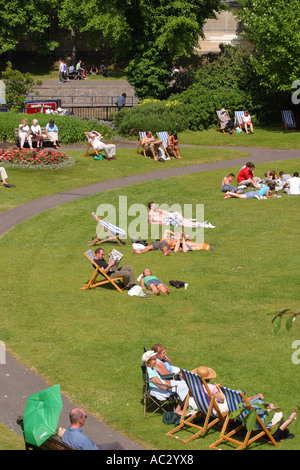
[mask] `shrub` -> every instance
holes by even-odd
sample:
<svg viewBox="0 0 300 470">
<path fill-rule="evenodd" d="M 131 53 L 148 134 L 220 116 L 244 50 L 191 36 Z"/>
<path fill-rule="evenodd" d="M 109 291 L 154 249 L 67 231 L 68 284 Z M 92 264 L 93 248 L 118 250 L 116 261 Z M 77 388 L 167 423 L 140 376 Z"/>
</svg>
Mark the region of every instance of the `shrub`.
<svg viewBox="0 0 300 470">
<path fill-rule="evenodd" d="M 153 134 L 158 131 L 178 132 L 183 131 L 186 127 L 186 122 L 184 116 L 178 112 L 178 102 L 157 101 L 155 100 L 146 101 L 138 106 L 128 109 L 124 109 L 116 115 L 115 122 L 121 135 L 138 135 L 139 131 L 151 130 Z"/>
<path fill-rule="evenodd" d="M 59 134 L 63 143 L 66 144 L 83 142 L 87 141 L 84 133 L 94 129 L 101 133 L 105 139 L 110 139 L 113 135 L 113 130 L 110 128 L 100 124 L 95 120 L 84 121 L 78 118 L 70 116 L 60 116 L 44 114 L 28 114 L 20 113 L 16 114 L 11 112 L 6 113 L 2 112 L 0 115 L 0 142 L 9 141 L 15 141 L 14 128 L 17 128 L 23 118 L 27 118 L 30 127 L 33 119 L 36 118 L 40 126 L 46 126 L 50 119 L 53 118 L 59 130 Z"/>
</svg>

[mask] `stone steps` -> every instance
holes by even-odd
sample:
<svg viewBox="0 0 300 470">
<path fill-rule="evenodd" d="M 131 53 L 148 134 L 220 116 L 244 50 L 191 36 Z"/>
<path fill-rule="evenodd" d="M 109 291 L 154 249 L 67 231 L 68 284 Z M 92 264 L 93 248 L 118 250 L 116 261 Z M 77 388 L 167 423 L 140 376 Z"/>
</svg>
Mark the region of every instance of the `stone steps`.
<svg viewBox="0 0 300 470">
<path fill-rule="evenodd" d="M 53 81 L 44 81 L 42 85 L 34 89 L 31 93 L 27 95 L 26 99 L 30 100 L 39 99 L 61 99 L 63 107 L 74 105 L 77 106 L 108 106 L 113 105 L 118 97 L 124 92 L 126 93 L 127 97 L 126 104 L 130 106 L 138 104 L 138 99 L 135 95 L 134 89 L 127 81 L 107 80 L 100 81 L 86 79 L 88 80 L 75 80 L 64 83 L 61 83 Z"/>
</svg>

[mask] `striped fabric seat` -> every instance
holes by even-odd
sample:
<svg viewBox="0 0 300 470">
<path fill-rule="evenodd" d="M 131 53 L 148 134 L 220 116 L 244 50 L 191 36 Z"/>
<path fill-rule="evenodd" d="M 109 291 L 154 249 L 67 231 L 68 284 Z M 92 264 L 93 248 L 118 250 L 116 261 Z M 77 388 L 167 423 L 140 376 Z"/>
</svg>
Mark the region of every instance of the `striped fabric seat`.
<svg viewBox="0 0 300 470">
<path fill-rule="evenodd" d="M 199 375 L 181 368 L 181 373 L 189 388 L 189 392 L 187 396 L 179 425 L 169 432 L 166 435 L 187 443 L 193 440 L 221 421 L 224 422 L 225 416 L 227 413 L 223 414 L 221 413 L 217 404 L 205 380 L 202 379 Z M 190 430 L 192 428 L 196 430 L 189 439 L 184 440 L 175 435 L 178 431 L 184 427 Z M 191 415 L 187 411 L 190 397 L 194 398 L 198 410 Z M 192 423 L 200 414 L 205 418 L 203 425 Z M 214 414 L 211 412 L 215 409 Z"/>
<path fill-rule="evenodd" d="M 288 128 L 297 129 L 297 126 L 293 112 L 294 111 L 288 110 L 281 110 L 282 120 L 282 122 L 281 127 L 286 129 L 287 130 Z"/>
<path fill-rule="evenodd" d="M 124 244 L 120 238 L 121 237 L 126 237 L 126 232 L 122 229 L 111 223 L 101 220 L 93 211 L 92 213 L 92 217 L 96 220 L 98 224 L 97 229 L 97 235 L 93 241 L 88 243 L 89 245 L 93 244 L 94 245 L 98 245 L 102 243 L 107 241 L 111 241 L 115 240 L 120 246 L 124 246 Z M 105 230 L 108 234 L 107 236 L 103 238 L 102 234 Z"/>
<path fill-rule="evenodd" d="M 256 429 L 252 429 L 248 431 L 245 430 L 245 434 L 244 440 L 239 440 L 234 437 L 244 428 L 245 429 L 245 419 L 248 414 L 253 408 L 249 400 L 242 391 L 237 391 L 223 386 L 222 389 L 226 399 L 229 411 L 228 415 L 226 417 L 218 440 L 209 446 L 211 449 L 218 450 L 220 445 L 225 441 L 238 446 L 234 449 L 239 450 L 246 449 L 250 444 L 261 438 L 267 438 L 269 443 L 273 444 L 274 446 L 278 447 L 277 443 L 270 433 L 270 431 L 278 425 L 278 423 L 268 429 L 267 427 L 258 415 L 256 417 L 257 420 L 255 426 Z M 244 408 L 237 418 L 241 423 L 239 426 L 228 432 L 227 430 L 231 413 L 236 411 L 240 408 Z"/>
<path fill-rule="evenodd" d="M 126 236 L 126 232 L 122 229 L 108 222 L 102 220 L 98 217 L 96 215 L 93 211 L 92 214 L 92 215 L 97 221 L 99 223 L 107 230 L 112 232 L 116 234 Z"/>
<path fill-rule="evenodd" d="M 242 118 L 244 114 L 244 111 L 235 111 L 235 128 L 238 127 L 240 127 L 243 132 Z"/>
</svg>

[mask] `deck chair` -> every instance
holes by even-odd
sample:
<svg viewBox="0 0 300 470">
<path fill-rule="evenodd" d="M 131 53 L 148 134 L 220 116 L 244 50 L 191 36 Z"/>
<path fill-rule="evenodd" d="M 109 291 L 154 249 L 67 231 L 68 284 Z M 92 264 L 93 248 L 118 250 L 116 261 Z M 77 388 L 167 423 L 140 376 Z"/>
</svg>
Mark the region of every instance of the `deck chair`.
<svg viewBox="0 0 300 470">
<path fill-rule="evenodd" d="M 95 131 L 90 131 L 92 132 L 85 132 L 86 138 L 87 138 L 88 146 L 86 152 L 83 156 L 95 155 L 97 156 L 103 152 L 103 150 L 96 150 L 94 146 L 93 145 L 90 133 Z"/>
<path fill-rule="evenodd" d="M 277 447 L 279 446 L 270 432 L 273 429 L 278 426 L 279 422 L 272 426 L 271 424 L 268 429 L 257 413 L 257 421 L 254 430 L 247 431 L 245 436 L 243 436 L 244 440 L 239 440 L 231 436 L 236 436 L 241 429 L 245 429 L 245 418 L 249 412 L 253 407 L 249 401 L 249 400 L 242 391 L 236 391 L 222 386 L 222 390 L 226 398 L 229 410 L 228 414 L 226 417 L 218 440 L 209 446 L 212 449 L 219 450 L 219 446 L 222 442 L 227 441 L 237 446 L 234 450 L 242 450 L 247 448 L 252 443 L 261 438 L 267 438 L 270 443 Z M 230 413 L 232 413 L 244 406 L 246 407 L 237 418 L 241 423 L 238 427 L 228 432 L 227 429 L 230 417 Z"/>
<path fill-rule="evenodd" d="M 174 410 L 177 402 L 176 387 L 171 389 L 175 392 L 164 400 L 160 400 L 155 396 L 155 392 L 152 391 L 150 387 L 146 364 L 142 364 L 141 366 L 143 378 L 143 400 L 144 414 L 144 418 L 148 418 L 158 411 L 160 410 L 164 412 L 168 411 L 167 410 L 167 406 L 171 404 Z M 150 409 L 151 411 L 147 417 L 147 411 L 148 413 Z M 166 378 L 166 376 L 162 376 Z"/>
<path fill-rule="evenodd" d="M 221 131 L 221 124 L 220 120 L 221 110 L 216 110 L 217 117 L 218 119 L 217 126 L 216 130 L 219 131 Z M 222 131 L 225 135 L 227 133 L 226 130 L 227 129 L 222 129 Z M 230 116 L 228 112 L 229 111 L 226 111 L 226 115 L 230 118 Z"/>
<path fill-rule="evenodd" d="M 224 422 L 226 413 L 222 414 L 205 380 L 201 378 L 198 374 L 181 369 L 182 375 L 188 386 L 189 390 L 185 403 L 183 411 L 179 425 L 166 434 L 166 435 L 182 441 L 183 443 L 187 443 L 193 440 L 203 434 L 212 427 L 216 425 L 220 422 Z M 192 428 L 197 431 L 189 438 L 185 440 L 178 437 L 175 434 L 184 427 L 188 428 Z M 194 398 L 198 410 L 193 414 L 188 416 L 187 410 L 190 397 Z M 204 422 L 203 426 L 193 421 L 201 414 L 204 418 Z M 216 411 L 216 415 L 212 414 L 213 407 Z"/>
<path fill-rule="evenodd" d="M 244 115 L 244 111 L 235 111 L 235 116 L 234 127 L 240 127 L 241 131 L 245 133 L 244 128 L 242 121 L 242 116 Z"/>
<path fill-rule="evenodd" d="M 168 136 L 169 138 L 168 132 L 166 131 L 156 132 L 158 138 L 161 140 L 162 140 L 162 146 L 167 156 L 167 157 L 171 158 L 175 158 L 171 150 L 171 152 L 167 150 Z"/>
<path fill-rule="evenodd" d="M 100 227 L 95 238 L 92 241 L 88 242 L 88 246 L 94 245 L 98 245 L 104 242 L 111 241 L 116 241 L 120 246 L 124 246 L 124 241 L 123 243 L 121 239 L 120 241 L 120 236 L 122 237 L 126 236 L 126 232 L 122 229 L 108 222 L 106 222 L 102 220 L 93 212 L 92 213 L 92 217 L 96 220 Z M 107 232 L 107 236 L 103 238 L 101 238 L 101 236 L 104 232 L 105 231 Z"/>
<path fill-rule="evenodd" d="M 124 278 L 120 277 L 119 277 L 112 279 L 105 273 L 103 269 L 98 266 L 94 261 L 95 254 L 91 249 L 84 253 L 84 254 L 88 259 L 91 263 L 94 268 L 94 271 L 90 279 L 80 290 L 84 290 L 103 285 L 111 283 L 119 292 L 123 292 L 123 288 L 120 288 L 116 282 L 120 281 L 121 283 L 123 279 Z M 96 282 L 97 278 L 99 274 L 103 276 L 104 278 L 103 280 Z"/>
<path fill-rule="evenodd" d="M 281 110 L 282 121 L 281 124 L 281 128 L 283 128 L 286 130 L 290 129 L 294 129 L 297 130 L 297 126 L 295 118 L 292 110 Z"/>
</svg>

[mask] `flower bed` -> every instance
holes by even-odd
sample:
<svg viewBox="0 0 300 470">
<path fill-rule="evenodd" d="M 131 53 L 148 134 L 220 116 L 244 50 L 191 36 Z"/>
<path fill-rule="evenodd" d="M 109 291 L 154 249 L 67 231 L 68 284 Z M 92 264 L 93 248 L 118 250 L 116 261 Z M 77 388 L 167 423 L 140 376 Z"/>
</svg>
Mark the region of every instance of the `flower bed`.
<svg viewBox="0 0 300 470">
<path fill-rule="evenodd" d="M 41 169 L 54 169 L 72 165 L 76 163 L 75 159 L 66 155 L 65 153 L 59 151 L 47 150 L 44 149 L 38 150 L 18 149 L 8 149 L 0 151 L 0 165 L 8 167 L 36 168 Z"/>
</svg>

